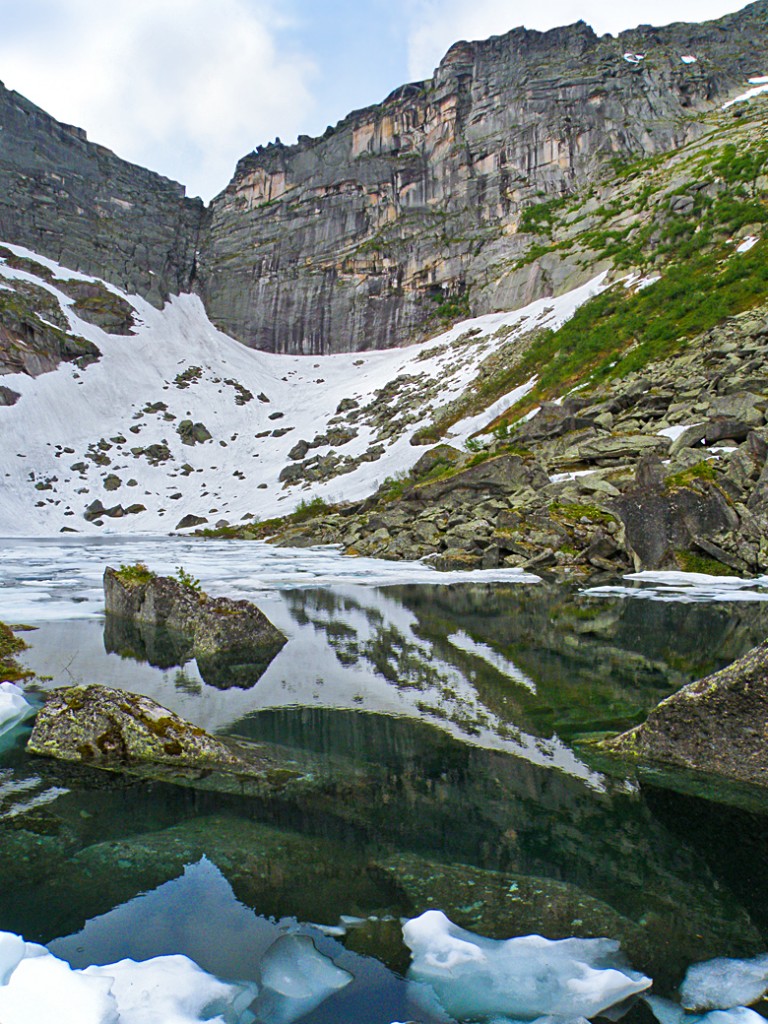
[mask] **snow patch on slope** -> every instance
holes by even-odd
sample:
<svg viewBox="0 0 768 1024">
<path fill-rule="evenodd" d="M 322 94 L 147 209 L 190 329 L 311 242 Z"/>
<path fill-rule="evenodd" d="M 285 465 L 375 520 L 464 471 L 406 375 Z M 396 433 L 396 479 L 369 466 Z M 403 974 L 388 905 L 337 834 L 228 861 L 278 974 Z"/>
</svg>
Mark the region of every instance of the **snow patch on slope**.
<svg viewBox="0 0 768 1024">
<path fill-rule="evenodd" d="M 51 283 L 0 261 L 0 281 L 32 281 L 57 298 L 73 331 L 97 345 L 102 358 L 84 369 L 69 363 L 34 379 L 20 374 L 0 376 L 0 380 L 22 396 L 14 406 L 0 408 L 0 536 L 42 536 L 68 529 L 88 533 L 169 533 L 189 513 L 212 524 L 287 514 L 306 499 L 357 500 L 371 493 L 387 477 L 409 469 L 425 450 L 410 444 L 410 436 L 469 386 L 483 360 L 510 338 L 536 328 L 557 329 L 584 302 L 603 288 L 605 274 L 557 299 L 541 299 L 518 311 L 490 314 L 458 324 L 431 341 L 403 349 L 312 357 L 272 354 L 249 349 L 212 326 L 198 297 L 177 295 L 160 311 L 136 296 L 123 296 L 135 310 L 136 334 L 113 337 L 75 315 L 72 299 L 57 288 L 57 279 L 92 280 L 18 246 L 6 246 L 17 255 L 32 258 L 55 274 Z M 450 440 L 460 443 L 487 418 L 483 415 L 455 424 Z M 330 479 L 321 461 L 334 456 L 337 474 Z M 492 407 L 494 416 L 515 401 L 511 394 Z M 311 446 L 303 455 L 294 450 L 299 440 Z M 198 438 L 190 438 L 190 429 L 203 425 Z"/>
</svg>

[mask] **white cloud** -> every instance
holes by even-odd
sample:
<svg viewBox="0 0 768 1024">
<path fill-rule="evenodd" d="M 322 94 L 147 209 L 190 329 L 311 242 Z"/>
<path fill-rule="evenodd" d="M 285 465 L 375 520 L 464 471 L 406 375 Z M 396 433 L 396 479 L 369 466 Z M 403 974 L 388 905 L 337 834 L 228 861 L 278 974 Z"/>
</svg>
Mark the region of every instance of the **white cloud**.
<svg viewBox="0 0 768 1024">
<path fill-rule="evenodd" d="M 506 33 L 513 28 L 523 25 L 531 29 L 542 30 L 583 20 L 591 24 L 598 34 L 609 32 L 615 34 L 640 23 L 662 25 L 675 21 L 701 21 L 719 17 L 744 7 L 744 0 L 646 0 L 641 7 L 630 7 L 605 0 L 554 0 L 538 5 L 507 0 L 433 0 L 403 0 L 408 28 L 408 63 L 410 76 L 414 81 L 429 77 L 450 46 L 458 40 L 476 40 Z"/>
<path fill-rule="evenodd" d="M 288 50 L 282 32 L 291 26 L 277 11 L 275 0 L 79 0 L 68 0 L 65 19 L 39 17 L 33 33 L 3 32 L 0 42 L 0 67 L 6 86 L 17 90 L 61 120 L 85 127 L 90 138 L 116 151 L 120 156 L 182 181 L 190 194 L 209 198 L 229 182 L 237 158 L 279 134 L 288 140 L 296 134 L 314 103 L 310 88 L 316 66 L 306 54 Z"/>
</svg>

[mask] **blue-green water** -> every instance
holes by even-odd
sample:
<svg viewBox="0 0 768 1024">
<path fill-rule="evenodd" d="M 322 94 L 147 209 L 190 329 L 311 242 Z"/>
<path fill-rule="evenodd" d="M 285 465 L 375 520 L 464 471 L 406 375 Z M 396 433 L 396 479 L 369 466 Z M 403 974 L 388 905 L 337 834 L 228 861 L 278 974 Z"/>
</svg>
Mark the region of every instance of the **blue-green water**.
<svg viewBox="0 0 768 1024">
<path fill-rule="evenodd" d="M 768 947 L 768 821 L 760 796 L 711 790 L 708 799 L 610 770 L 589 754 L 588 735 L 628 727 L 677 687 L 733 660 L 768 634 L 768 603 L 762 587 L 685 589 L 626 582 L 597 594 L 514 578 L 437 586 L 385 566 L 381 578 L 367 577 L 363 565 L 330 553 L 265 553 L 260 545 L 204 545 L 164 540 L 99 544 L 16 542 L 6 545 L 0 575 L 0 619 L 33 624 L 26 660 L 45 679 L 42 689 L 74 682 L 98 682 L 143 692 L 207 728 L 259 741 L 312 780 L 301 788 L 275 786 L 257 799 L 79 769 L 26 755 L 22 729 L 0 759 L 0 927 L 45 943 L 75 965 L 183 951 L 220 977 L 248 978 L 257 967 L 260 936 L 271 920 L 294 918 L 356 981 L 303 1019 L 310 1021 L 440 1020 L 412 1003 L 401 977 L 409 961 L 400 937 L 400 920 L 437 906 L 458 923 L 487 935 L 608 935 L 620 939 L 632 965 L 654 977 L 656 991 L 672 993 L 689 963 L 717 955 L 752 955 Z M 252 686 L 206 679 L 194 662 L 176 666 L 150 651 L 160 668 L 127 656 L 133 638 L 103 627 L 99 581 L 104 566 L 140 558 L 161 571 L 182 563 L 212 591 L 253 597 L 290 640 Z M 343 918 L 355 918 L 332 937 L 309 926 L 337 927 Z"/>
</svg>

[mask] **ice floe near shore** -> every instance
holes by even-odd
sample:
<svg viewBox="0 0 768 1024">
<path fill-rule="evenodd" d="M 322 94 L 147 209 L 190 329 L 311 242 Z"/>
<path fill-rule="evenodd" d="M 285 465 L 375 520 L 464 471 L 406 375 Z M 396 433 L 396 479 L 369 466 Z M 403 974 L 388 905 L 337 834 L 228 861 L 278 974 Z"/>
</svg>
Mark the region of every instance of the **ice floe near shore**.
<svg viewBox="0 0 768 1024">
<path fill-rule="evenodd" d="M 625 966 L 619 954 L 619 943 L 609 939 L 577 939 L 551 940 L 535 935 L 498 940 L 478 936 L 455 925 L 440 911 L 430 910 L 403 925 L 403 937 L 413 956 L 408 978 L 430 986 L 447 1013 L 460 1020 L 533 1021 L 554 1017 L 565 1020 L 595 1016 L 650 987 L 652 980 Z"/>
<path fill-rule="evenodd" d="M 0 682 L 0 736 L 8 732 L 21 722 L 32 715 L 33 707 L 25 698 L 23 689 L 16 684 L 8 682 Z"/>
<path fill-rule="evenodd" d="M 0 933 L 0 1019 L 5 1024 L 78 1024 L 197 1024 L 200 1020 L 222 1024 L 251 1024 L 256 1019 L 247 1008 L 257 993 L 254 983 L 227 984 L 206 973 L 187 957 L 179 955 L 157 957 L 142 963 L 126 960 L 112 965 L 74 969 L 42 947 L 9 933 Z"/>
<path fill-rule="evenodd" d="M 702 1015 L 698 1014 L 687 1013 L 681 1005 L 670 1000 L 654 996 L 646 997 L 646 1002 L 660 1024 L 761 1024 L 765 1019 L 754 1010 L 741 1006 L 735 1007 L 725 1010 L 714 1010 Z"/>
<path fill-rule="evenodd" d="M 0 1020 L 5 1024 L 112 1024 L 197 1024 L 202 1021 L 212 1024 L 291 1024 L 319 1006 L 327 997 L 353 981 L 352 976 L 315 948 L 310 936 L 290 934 L 279 937 L 268 950 L 261 964 L 261 986 L 255 982 L 225 983 L 202 969 L 187 956 L 176 954 L 155 957 L 139 963 L 128 958 L 114 964 L 73 969 L 42 946 L 27 942 L 12 933 L 0 933 Z"/>
<path fill-rule="evenodd" d="M 688 970 L 680 991 L 682 1005 L 687 1009 L 695 1011 L 724 1010 L 752 1004 L 764 996 L 768 988 L 768 954 L 745 960 L 718 958 L 702 963 L 692 965 Z"/>
</svg>

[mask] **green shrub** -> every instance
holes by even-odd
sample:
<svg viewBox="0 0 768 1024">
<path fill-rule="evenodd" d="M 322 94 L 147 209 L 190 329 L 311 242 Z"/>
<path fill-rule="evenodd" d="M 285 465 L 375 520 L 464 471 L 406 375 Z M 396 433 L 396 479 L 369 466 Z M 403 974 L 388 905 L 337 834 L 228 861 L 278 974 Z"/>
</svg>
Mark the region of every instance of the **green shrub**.
<svg viewBox="0 0 768 1024">
<path fill-rule="evenodd" d="M 300 523 L 316 517 L 328 511 L 331 507 L 321 497 L 317 496 L 307 501 L 302 499 L 294 512 L 290 517 L 294 523 Z"/>
<path fill-rule="evenodd" d="M 200 580 L 194 577 L 182 566 L 177 566 L 176 569 L 175 577 L 180 584 L 187 588 L 199 593 L 202 589 Z"/>
<path fill-rule="evenodd" d="M 117 575 L 123 583 L 129 586 L 138 586 L 145 585 L 155 578 L 156 574 L 150 570 L 143 562 L 138 562 L 133 564 L 121 564 L 117 573 Z"/>
</svg>

